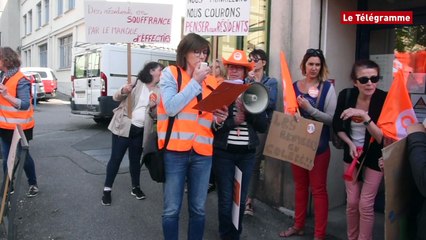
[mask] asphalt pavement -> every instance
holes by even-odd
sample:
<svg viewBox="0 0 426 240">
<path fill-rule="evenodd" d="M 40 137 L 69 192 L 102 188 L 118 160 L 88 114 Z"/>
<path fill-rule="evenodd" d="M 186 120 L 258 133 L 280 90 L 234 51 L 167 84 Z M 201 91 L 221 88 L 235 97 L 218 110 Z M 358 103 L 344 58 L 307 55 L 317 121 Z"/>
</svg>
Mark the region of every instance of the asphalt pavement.
<svg viewBox="0 0 426 240">
<path fill-rule="evenodd" d="M 25 176 L 21 183 L 20 200 L 15 222 L 17 229 L 16 239 L 28 240 L 38 239 L 42 240 L 87 239 L 99 240 L 134 239 L 146 239 L 151 240 L 163 239 L 161 222 L 162 206 L 162 185 L 151 180 L 147 169 L 143 166 L 141 176 L 141 187 L 147 196 L 146 200 L 138 200 L 130 194 L 130 180 L 127 157 L 124 158 L 112 190 L 112 206 L 102 206 L 101 201 L 105 171 L 111 148 L 111 134 L 104 125 L 97 125 L 92 119 L 72 116 L 70 112 L 68 97 L 59 93 L 57 98 L 46 102 L 40 102 L 37 106 L 35 113 L 36 125 L 33 139 L 30 143 L 30 152 L 35 160 L 40 193 L 37 197 L 27 198 L 24 193 L 28 188 Z M 244 219 L 242 240 L 279 239 L 278 233 L 292 225 L 293 220 L 277 209 L 256 200 L 254 216 L 248 216 Z M 204 240 L 219 239 L 218 232 L 217 201 L 216 192 L 211 192 L 206 203 L 206 222 Z M 345 239 L 344 222 L 344 209 L 337 209 L 330 212 L 330 216 L 327 239 Z M 185 197 L 181 213 L 179 239 L 186 239 L 188 211 Z M 309 217 L 304 236 L 291 237 L 292 240 L 313 239 L 312 217 Z"/>
</svg>

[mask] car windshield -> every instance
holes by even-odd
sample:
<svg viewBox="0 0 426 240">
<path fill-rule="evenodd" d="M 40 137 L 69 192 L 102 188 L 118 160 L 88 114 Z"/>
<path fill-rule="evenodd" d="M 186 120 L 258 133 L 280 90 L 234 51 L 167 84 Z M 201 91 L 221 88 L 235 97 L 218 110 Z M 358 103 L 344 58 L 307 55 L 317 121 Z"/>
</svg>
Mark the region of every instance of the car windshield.
<svg viewBox="0 0 426 240">
<path fill-rule="evenodd" d="M 46 72 L 42 71 L 37 71 L 37 73 L 39 73 L 42 79 L 43 78 L 47 78 L 47 76 Z"/>
<path fill-rule="evenodd" d="M 41 83 L 41 81 L 42 83 L 41 78 L 39 74 L 35 74 L 33 75 L 37 83 Z"/>
</svg>

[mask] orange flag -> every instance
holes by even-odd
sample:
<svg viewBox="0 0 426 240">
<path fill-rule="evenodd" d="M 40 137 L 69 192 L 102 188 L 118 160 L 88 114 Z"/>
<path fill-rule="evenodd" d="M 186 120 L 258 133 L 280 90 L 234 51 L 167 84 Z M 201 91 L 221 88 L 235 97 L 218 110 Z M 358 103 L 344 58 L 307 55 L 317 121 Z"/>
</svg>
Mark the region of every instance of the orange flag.
<svg viewBox="0 0 426 240">
<path fill-rule="evenodd" d="M 291 77 L 286 59 L 283 51 L 281 51 L 280 54 L 281 69 L 282 77 L 283 94 L 284 104 L 284 113 L 290 114 L 293 115 L 297 112 L 298 106 L 296 99 L 296 95 L 292 84 L 293 84 Z"/>
<path fill-rule="evenodd" d="M 387 95 L 386 99 L 383 106 L 382 111 L 377 122 L 377 126 L 382 129 L 384 136 L 391 138 L 395 140 L 399 140 L 407 135 L 407 131 L 406 130 L 408 126 L 418 121 L 417 120 L 406 85 L 403 70 L 399 69 L 394 75 L 394 80 Z"/>
</svg>

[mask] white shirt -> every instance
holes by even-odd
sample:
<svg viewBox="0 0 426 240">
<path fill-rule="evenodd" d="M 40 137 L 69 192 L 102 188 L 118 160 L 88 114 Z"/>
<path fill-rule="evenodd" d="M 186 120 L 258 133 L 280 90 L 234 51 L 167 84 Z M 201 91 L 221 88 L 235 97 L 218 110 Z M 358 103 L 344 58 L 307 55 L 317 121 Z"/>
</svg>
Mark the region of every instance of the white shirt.
<svg viewBox="0 0 426 240">
<path fill-rule="evenodd" d="M 353 121 L 351 121 L 351 138 L 356 147 L 362 147 L 364 144 L 365 140 L 365 136 L 366 126 L 362 123 L 364 122 L 357 123 Z"/>
<path fill-rule="evenodd" d="M 146 86 L 147 85 L 143 84 L 141 92 L 141 96 L 139 97 L 139 101 L 137 102 L 135 107 L 132 113 L 132 124 L 138 127 L 144 127 L 146 109 L 147 109 L 149 102 L 150 91 L 149 90 Z"/>
</svg>

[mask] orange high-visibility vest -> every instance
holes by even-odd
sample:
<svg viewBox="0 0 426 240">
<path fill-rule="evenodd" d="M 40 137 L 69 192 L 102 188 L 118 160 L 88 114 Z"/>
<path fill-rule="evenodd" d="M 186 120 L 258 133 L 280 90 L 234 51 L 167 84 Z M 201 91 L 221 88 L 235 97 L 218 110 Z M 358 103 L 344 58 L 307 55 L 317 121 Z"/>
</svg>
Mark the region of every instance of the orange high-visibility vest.
<svg viewBox="0 0 426 240">
<path fill-rule="evenodd" d="M 199 111 L 193 108 L 197 103 L 197 99 L 195 96 L 175 117 L 171 134 L 167 149 L 171 151 L 180 151 L 178 152 L 188 151 L 192 149 L 200 155 L 208 156 L 212 156 L 213 150 L 213 133 L 211 129 L 211 126 L 213 122 L 213 114 L 209 112 L 202 112 L 199 115 Z M 157 109 L 157 122 L 158 144 L 159 150 L 164 147 L 168 123 L 168 116 L 166 113 L 164 106 L 163 99 L 161 99 Z M 207 76 L 202 85 L 202 97 L 205 98 L 217 87 L 217 83 L 214 77 L 210 76 Z M 182 82 L 180 90 L 184 89 L 191 79 L 191 77 L 181 68 L 182 78 Z M 170 69 L 177 83 L 177 68 L 174 66 L 170 66 Z"/>
<path fill-rule="evenodd" d="M 0 94 L 0 128 L 5 129 L 14 130 L 16 125 L 19 124 L 21 125 L 23 130 L 30 129 L 34 127 L 33 109 L 31 103 L 29 109 L 25 110 L 21 110 L 17 109 L 8 101 Z M 23 78 L 29 81 L 23 74 L 23 73 L 19 71 L 14 75 L 4 84 L 7 88 L 8 94 L 16 98 L 17 94 L 17 86 L 19 81 Z"/>
</svg>

